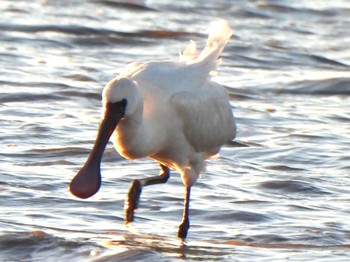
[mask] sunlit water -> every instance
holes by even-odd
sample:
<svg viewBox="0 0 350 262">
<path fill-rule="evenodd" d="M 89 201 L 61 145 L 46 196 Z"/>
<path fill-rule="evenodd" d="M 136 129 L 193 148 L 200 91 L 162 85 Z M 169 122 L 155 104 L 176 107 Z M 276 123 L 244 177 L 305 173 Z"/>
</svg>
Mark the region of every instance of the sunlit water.
<svg viewBox="0 0 350 262">
<path fill-rule="evenodd" d="M 350 248 L 350 48 L 350 4 L 348 0 L 290 1 L 168 1 L 126 1 L 127 4 L 112 0 L 34 1 L 1 0 L 0 5 L 0 164 L 0 261 L 177 261 L 181 259 L 199 261 L 348 261 Z M 223 62 L 215 80 L 228 88 L 238 127 L 237 141 L 245 147 L 226 144 L 219 157 L 209 161 L 206 173 L 193 188 L 191 204 L 191 229 L 185 246 L 181 246 L 176 237 L 177 227 L 181 219 L 184 189 L 180 177 L 174 171 L 168 184 L 145 188 L 136 219 L 131 228 L 125 228 L 123 220 L 124 199 L 132 179 L 155 175 L 160 171 L 157 164 L 147 159 L 126 162 L 109 145 L 104 156 L 102 170 L 103 184 L 99 193 L 87 200 L 78 200 L 67 191 L 68 183 L 83 164 L 94 141 L 100 115 L 102 87 L 129 62 L 177 58 L 178 51 L 191 39 L 204 46 L 207 24 L 216 17 L 226 18 L 234 29 L 234 35 L 223 55 Z"/>
</svg>

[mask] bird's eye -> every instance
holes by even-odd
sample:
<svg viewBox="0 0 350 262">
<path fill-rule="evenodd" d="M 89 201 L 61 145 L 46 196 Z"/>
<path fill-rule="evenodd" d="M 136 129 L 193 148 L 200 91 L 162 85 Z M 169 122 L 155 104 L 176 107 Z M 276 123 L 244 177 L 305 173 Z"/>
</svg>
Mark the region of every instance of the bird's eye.
<svg viewBox="0 0 350 262">
<path fill-rule="evenodd" d="M 121 102 L 122 106 L 125 108 L 127 104 L 127 100 L 126 99 L 122 99 Z"/>
</svg>

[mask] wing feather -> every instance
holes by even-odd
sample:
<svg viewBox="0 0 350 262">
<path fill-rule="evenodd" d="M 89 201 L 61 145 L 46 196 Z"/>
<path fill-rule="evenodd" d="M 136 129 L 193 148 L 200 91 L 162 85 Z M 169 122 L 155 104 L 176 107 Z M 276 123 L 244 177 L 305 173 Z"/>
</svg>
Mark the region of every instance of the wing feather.
<svg viewBox="0 0 350 262">
<path fill-rule="evenodd" d="M 171 102 L 176 110 L 178 117 L 182 123 L 185 136 L 188 141 L 194 148 L 196 152 L 207 152 L 221 146 L 235 137 L 235 126 L 232 112 L 226 92 L 222 87 L 214 83 L 211 83 L 212 86 L 208 86 L 207 92 L 200 92 L 196 93 L 187 91 L 182 91 L 172 95 Z"/>
</svg>

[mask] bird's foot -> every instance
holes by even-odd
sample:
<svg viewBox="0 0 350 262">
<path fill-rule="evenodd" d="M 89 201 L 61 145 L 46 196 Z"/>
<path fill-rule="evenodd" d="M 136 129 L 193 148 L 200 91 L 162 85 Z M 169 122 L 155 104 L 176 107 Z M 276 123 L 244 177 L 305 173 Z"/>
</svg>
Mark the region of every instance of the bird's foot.
<svg viewBox="0 0 350 262">
<path fill-rule="evenodd" d="M 183 241 L 187 236 L 190 225 L 189 219 L 184 219 L 180 225 L 178 231 L 178 238 L 182 239 Z"/>
<path fill-rule="evenodd" d="M 127 197 L 125 201 L 125 223 L 127 224 L 133 221 L 134 219 L 134 214 L 136 209 L 138 208 L 139 204 L 140 195 L 142 191 L 142 185 L 140 181 L 136 179 L 132 182 L 132 183 L 128 193 Z"/>
</svg>

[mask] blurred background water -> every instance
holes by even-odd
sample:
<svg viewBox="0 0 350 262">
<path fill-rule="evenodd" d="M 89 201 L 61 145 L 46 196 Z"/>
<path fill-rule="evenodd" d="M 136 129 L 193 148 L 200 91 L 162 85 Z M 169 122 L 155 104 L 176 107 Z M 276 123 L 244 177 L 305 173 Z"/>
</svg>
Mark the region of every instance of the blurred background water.
<svg viewBox="0 0 350 262">
<path fill-rule="evenodd" d="M 291 1 L 287 0 L 255 0 L 181 1 L 53 0 L 27 1 L 0 0 L 0 7 L 0 219 L 0 261 L 177 261 L 181 258 L 193 261 L 348 261 L 350 245 L 350 70 L 350 2 L 346 0 Z M 216 18 L 225 18 L 234 29 L 234 34 L 222 56 L 223 60 L 215 80 L 228 88 L 238 127 L 237 141 L 247 146 L 225 145 L 219 157 L 209 161 L 207 171 L 193 188 L 191 204 L 191 227 L 186 245 L 182 247 L 176 237 L 176 230 L 182 215 L 183 187 L 179 175 L 173 172 L 168 184 L 151 187 L 143 190 L 139 212 L 131 229 L 125 228 L 123 220 L 124 199 L 132 179 L 158 174 L 158 165 L 147 159 L 126 161 L 115 152 L 111 144 L 107 147 L 102 166 L 103 183 L 100 192 L 88 200 L 79 200 L 68 193 L 68 183 L 83 164 L 94 141 L 101 111 L 101 92 L 105 84 L 122 70 L 128 62 L 167 59 L 176 59 L 189 40 L 195 40 L 201 48 L 206 43 L 208 23 Z"/>
</svg>

